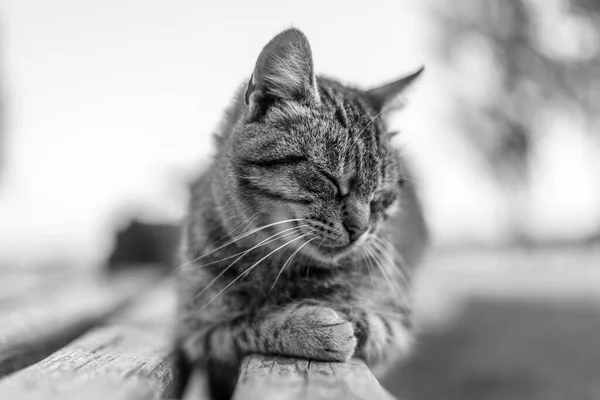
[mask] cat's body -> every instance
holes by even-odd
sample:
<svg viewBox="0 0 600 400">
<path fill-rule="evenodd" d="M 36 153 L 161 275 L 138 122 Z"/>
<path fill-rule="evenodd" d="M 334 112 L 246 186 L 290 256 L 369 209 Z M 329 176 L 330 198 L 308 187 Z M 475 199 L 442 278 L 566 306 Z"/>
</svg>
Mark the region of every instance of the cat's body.
<svg viewBox="0 0 600 400">
<path fill-rule="evenodd" d="M 178 343 L 188 361 L 208 371 L 215 396 L 229 397 L 240 360 L 249 353 L 267 353 L 341 362 L 353 356 L 364 359 L 372 367 L 386 366 L 406 351 L 410 341 L 410 274 L 424 252 L 427 234 L 417 197 L 399 152 L 392 148 L 380 114 L 415 76 L 367 92 L 345 87 L 335 81 L 314 76 L 310 48 L 303 34 L 293 28 L 275 37 L 262 52 L 246 92 L 241 92 L 228 112 L 217 136 L 218 151 L 213 164 L 194 184 L 184 242 L 186 263 L 180 270 L 180 302 Z"/>
</svg>

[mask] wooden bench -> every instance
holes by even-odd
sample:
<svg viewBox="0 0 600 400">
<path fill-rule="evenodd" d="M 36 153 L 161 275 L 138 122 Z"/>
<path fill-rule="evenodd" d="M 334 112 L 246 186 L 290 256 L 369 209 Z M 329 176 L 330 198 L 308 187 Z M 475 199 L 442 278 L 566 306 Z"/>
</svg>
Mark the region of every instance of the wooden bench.
<svg viewBox="0 0 600 400">
<path fill-rule="evenodd" d="M 139 271 L 135 273 L 111 278 L 54 276 L 34 281 L 13 276 L 5 277 L 0 286 L 0 399 L 153 399 L 176 398 L 172 347 L 172 333 L 176 300 L 173 282 Z M 394 398 L 382 388 L 366 366 L 358 359 L 347 363 L 323 363 L 297 359 L 254 355 L 243 360 L 234 397 L 238 400 L 299 399 L 340 399 L 389 400 Z M 208 400 L 203 376 L 194 372 L 183 396 L 186 400 Z"/>
<path fill-rule="evenodd" d="M 574 249 L 530 252 L 438 254 L 430 259 L 416 283 L 415 315 L 421 330 L 418 350 L 404 366 L 383 379 L 387 388 L 406 399 L 529 399 L 533 400 L 586 398 L 600 399 L 600 379 L 595 372 L 600 366 L 600 250 L 584 251 Z M 8 273 L 4 268 L 0 273 L 0 399 L 175 399 L 171 329 L 175 306 L 175 293 L 170 281 L 151 275 L 123 275 L 111 278 L 75 276 L 71 273 Z M 391 399 L 361 362 L 327 364 L 299 360 L 253 356 L 243 361 L 235 400 L 274 399 L 387 399 Z M 203 375 L 193 375 L 184 398 L 200 400 L 205 399 Z"/>
</svg>

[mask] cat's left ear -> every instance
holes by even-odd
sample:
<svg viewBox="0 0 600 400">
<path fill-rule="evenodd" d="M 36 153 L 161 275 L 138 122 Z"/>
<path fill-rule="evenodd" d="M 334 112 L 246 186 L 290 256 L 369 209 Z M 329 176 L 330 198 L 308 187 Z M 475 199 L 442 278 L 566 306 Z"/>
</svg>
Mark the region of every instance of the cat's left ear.
<svg viewBox="0 0 600 400">
<path fill-rule="evenodd" d="M 365 92 L 366 96 L 373 107 L 380 112 L 387 112 L 401 107 L 402 103 L 401 98 L 406 89 L 409 88 L 424 71 L 424 67 L 422 67 L 413 73 L 390 83 L 372 89 Z"/>
<path fill-rule="evenodd" d="M 250 107 L 252 115 L 253 110 L 267 104 L 273 99 L 292 101 L 304 101 L 314 104 L 318 104 L 320 100 L 313 65 L 311 49 L 307 38 L 301 31 L 295 28 L 291 28 L 284 31 L 273 38 L 263 49 L 256 62 L 255 68 L 246 90 L 244 99 L 246 104 Z"/>
</svg>

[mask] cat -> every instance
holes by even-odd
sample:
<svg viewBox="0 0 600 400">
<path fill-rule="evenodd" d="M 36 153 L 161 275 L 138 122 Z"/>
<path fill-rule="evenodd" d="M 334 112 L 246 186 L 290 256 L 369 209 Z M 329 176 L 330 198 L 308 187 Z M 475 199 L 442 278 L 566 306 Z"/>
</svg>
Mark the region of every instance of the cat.
<svg viewBox="0 0 600 400">
<path fill-rule="evenodd" d="M 355 356 L 377 371 L 389 365 L 406 354 L 411 342 L 410 276 L 425 251 L 428 240 L 427 228 L 411 176 L 399 150 L 393 147 L 384 119 L 398 104 L 403 92 L 423 70 L 369 91 L 348 87 L 334 80 L 315 76 L 310 45 L 304 33 L 293 27 L 275 36 L 260 53 L 249 82 L 240 90 L 215 136 L 217 151 L 211 165 L 193 185 L 183 242 L 185 263 L 179 269 L 178 347 L 188 363 L 206 371 L 214 398 L 229 398 L 233 391 L 237 369 L 243 357 L 252 353 L 281 355 L 327 361 L 346 361 Z"/>
</svg>

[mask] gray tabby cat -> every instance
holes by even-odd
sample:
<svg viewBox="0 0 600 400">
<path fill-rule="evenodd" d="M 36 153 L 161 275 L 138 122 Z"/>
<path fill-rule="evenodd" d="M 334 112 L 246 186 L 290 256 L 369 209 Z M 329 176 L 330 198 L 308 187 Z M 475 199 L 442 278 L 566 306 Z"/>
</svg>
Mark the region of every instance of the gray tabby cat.
<svg viewBox="0 0 600 400">
<path fill-rule="evenodd" d="M 194 183 L 184 241 L 186 262 L 180 269 L 180 302 L 178 344 L 188 363 L 208 371 L 214 397 L 228 399 L 234 386 L 236 372 L 242 357 L 252 353 L 287 355 L 327 361 L 344 361 L 354 356 L 363 359 L 370 367 L 385 367 L 402 356 L 410 345 L 410 322 L 409 288 L 411 271 L 423 254 L 427 240 L 427 232 L 414 187 L 398 150 L 392 147 L 383 117 L 396 106 L 399 95 L 422 71 L 369 91 L 347 87 L 333 80 L 315 76 L 310 46 L 303 32 L 291 28 L 274 37 L 262 50 L 245 91 L 240 91 L 216 136 L 217 154 L 209 169 Z"/>
</svg>

